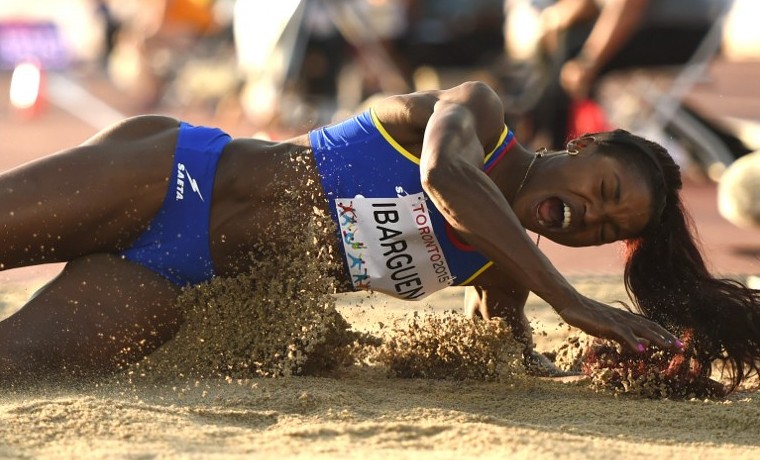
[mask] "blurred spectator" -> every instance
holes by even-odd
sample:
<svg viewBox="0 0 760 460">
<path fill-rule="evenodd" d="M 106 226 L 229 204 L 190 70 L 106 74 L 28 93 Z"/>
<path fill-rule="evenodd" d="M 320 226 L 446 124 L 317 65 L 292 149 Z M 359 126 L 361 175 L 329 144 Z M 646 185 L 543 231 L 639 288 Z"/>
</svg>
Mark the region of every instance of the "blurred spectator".
<svg viewBox="0 0 760 460">
<path fill-rule="evenodd" d="M 545 85 L 540 87 L 537 101 L 528 109 L 532 122 L 525 139 L 538 137 L 551 148 L 563 148 L 569 133 L 572 101 L 593 98 L 600 77 L 612 71 L 632 68 L 684 64 L 689 60 L 709 31 L 715 20 L 721 17 L 733 0 L 558 0 L 540 7 L 539 23 L 540 27 L 537 67 L 544 75 Z M 508 4 L 523 3 L 518 0 L 506 0 Z"/>
<path fill-rule="evenodd" d="M 252 1 L 238 0 L 235 5 L 234 34 L 239 63 L 245 77 L 245 85 L 241 98 L 246 115 L 256 126 L 269 131 L 301 130 L 329 122 L 339 110 L 353 111 L 364 98 L 376 92 L 400 93 L 410 89 L 404 79 L 394 48 L 394 41 L 406 28 L 405 0 L 285 0 L 266 6 Z"/>
<path fill-rule="evenodd" d="M 502 0 L 408 0 L 408 29 L 399 45 L 414 65 L 447 66 L 466 66 L 479 65 L 489 60 L 493 60 L 501 54 L 501 27 L 503 23 Z"/>
<path fill-rule="evenodd" d="M 224 7 L 230 1 L 214 0 L 111 0 L 106 2 L 113 17 L 121 24 L 109 63 L 109 74 L 116 85 L 134 96 L 146 108 L 150 108 L 160 101 L 168 84 L 173 80 L 184 65 L 194 60 L 213 55 L 215 50 L 212 45 L 216 39 L 225 40 L 230 20 Z"/>
<path fill-rule="evenodd" d="M 464 68 L 501 58 L 502 0 L 283 0 L 265 7 L 254 1 L 237 0 L 235 15 L 235 38 L 239 59 L 247 80 L 242 97 L 247 116 L 258 126 L 294 127 L 298 131 L 325 123 L 353 112 L 369 98 L 421 89 L 414 74 L 423 66 Z"/>
<path fill-rule="evenodd" d="M 104 48 L 102 55 L 102 65 L 107 68 L 111 53 L 112 53 L 115 47 L 118 36 L 121 26 L 121 21 L 114 15 L 110 6 L 109 5 L 108 0 L 94 0 L 95 10 L 103 22 L 104 32 L 103 42 Z"/>
</svg>

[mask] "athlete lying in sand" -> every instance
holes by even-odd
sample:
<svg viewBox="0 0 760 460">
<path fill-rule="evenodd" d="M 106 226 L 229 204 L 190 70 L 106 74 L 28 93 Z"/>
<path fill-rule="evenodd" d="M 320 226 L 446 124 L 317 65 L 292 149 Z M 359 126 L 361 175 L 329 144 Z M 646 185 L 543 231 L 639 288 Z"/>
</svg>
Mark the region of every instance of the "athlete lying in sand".
<svg viewBox="0 0 760 460">
<path fill-rule="evenodd" d="M 231 138 L 218 130 L 190 126 L 168 117 L 147 116 L 128 119 L 77 146 L 0 175 L 1 267 L 7 269 L 48 262 L 67 261 L 64 271 L 0 326 L 0 359 L 4 372 L 107 371 L 148 354 L 173 337 L 183 320 L 175 302 L 182 286 L 240 272 L 256 248 L 289 245 L 270 228 L 276 213 L 271 204 L 300 188 L 309 198 L 289 203 L 291 214 L 307 218 L 317 208 L 332 214 L 338 231 L 325 245 L 347 256 L 337 290 L 370 289 L 416 300 L 450 285 L 468 285 L 467 312 L 507 318 L 526 345 L 531 345 L 530 329 L 522 310 L 530 290 L 549 303 L 567 323 L 596 336 L 610 338 L 640 352 L 650 344 L 673 350 L 681 346 L 677 337 L 646 317 L 611 307 L 577 293 L 527 236 L 525 228 L 567 246 L 591 246 L 625 240 L 629 251 L 626 278 L 637 306 L 649 317 L 670 327 L 694 327 L 705 337 L 703 359 L 713 359 L 725 351 L 739 371 L 755 367 L 759 349 L 757 294 L 733 283 L 715 280 L 708 274 L 686 225 L 678 194 L 681 183 L 677 166 L 661 147 L 622 131 L 586 136 L 570 143 L 567 151 L 533 154 L 519 145 L 504 124 L 500 99 L 484 83 L 470 82 L 451 89 L 388 97 L 360 117 L 283 142 Z"/>
</svg>

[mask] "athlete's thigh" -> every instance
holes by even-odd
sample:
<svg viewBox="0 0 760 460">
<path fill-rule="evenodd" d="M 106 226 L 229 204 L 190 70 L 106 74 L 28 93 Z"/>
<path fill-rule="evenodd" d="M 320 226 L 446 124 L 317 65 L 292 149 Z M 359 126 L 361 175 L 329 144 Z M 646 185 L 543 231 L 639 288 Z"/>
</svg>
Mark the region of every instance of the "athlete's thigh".
<svg viewBox="0 0 760 460">
<path fill-rule="evenodd" d="M 68 261 L 85 254 L 97 252 L 113 252 L 124 246 L 142 232 L 163 202 L 172 165 L 177 128 L 176 120 L 159 117 L 142 117 L 126 121 L 79 146 L 59 152 L 0 174 L 0 270 L 38 263 Z"/>
<path fill-rule="evenodd" d="M 148 354 L 173 337 L 183 320 L 176 303 L 180 288 L 145 268 L 114 255 L 99 254 L 80 258 L 68 263 L 60 275 L 37 292 L 19 311 L 0 323 L 0 353 L 7 368 L 3 371 L 29 372 L 50 371 L 83 372 L 115 370 Z"/>
</svg>

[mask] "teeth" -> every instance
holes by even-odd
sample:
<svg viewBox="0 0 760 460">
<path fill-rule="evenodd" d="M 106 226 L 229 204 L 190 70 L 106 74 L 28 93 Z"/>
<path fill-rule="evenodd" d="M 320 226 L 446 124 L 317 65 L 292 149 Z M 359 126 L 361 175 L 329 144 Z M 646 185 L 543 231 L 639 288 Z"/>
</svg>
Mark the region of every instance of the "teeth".
<svg viewBox="0 0 760 460">
<path fill-rule="evenodd" d="M 562 228 L 565 229 L 569 227 L 571 223 L 571 212 L 569 207 L 567 204 L 563 202 L 564 218 L 562 224 Z"/>
</svg>

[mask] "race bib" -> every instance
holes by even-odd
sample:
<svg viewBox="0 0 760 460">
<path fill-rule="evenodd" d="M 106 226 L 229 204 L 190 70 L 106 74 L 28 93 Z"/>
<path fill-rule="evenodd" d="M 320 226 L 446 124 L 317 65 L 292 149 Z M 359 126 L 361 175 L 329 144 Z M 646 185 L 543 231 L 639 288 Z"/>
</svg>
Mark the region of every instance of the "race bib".
<svg viewBox="0 0 760 460">
<path fill-rule="evenodd" d="M 380 292 L 402 299 L 419 300 L 435 292 L 453 284 L 454 280 L 438 240 L 434 233 L 424 192 L 409 195 L 405 194 L 392 198 L 366 198 L 360 195 L 352 198 L 340 198 L 335 201 L 348 270 L 355 288 Z"/>
</svg>

